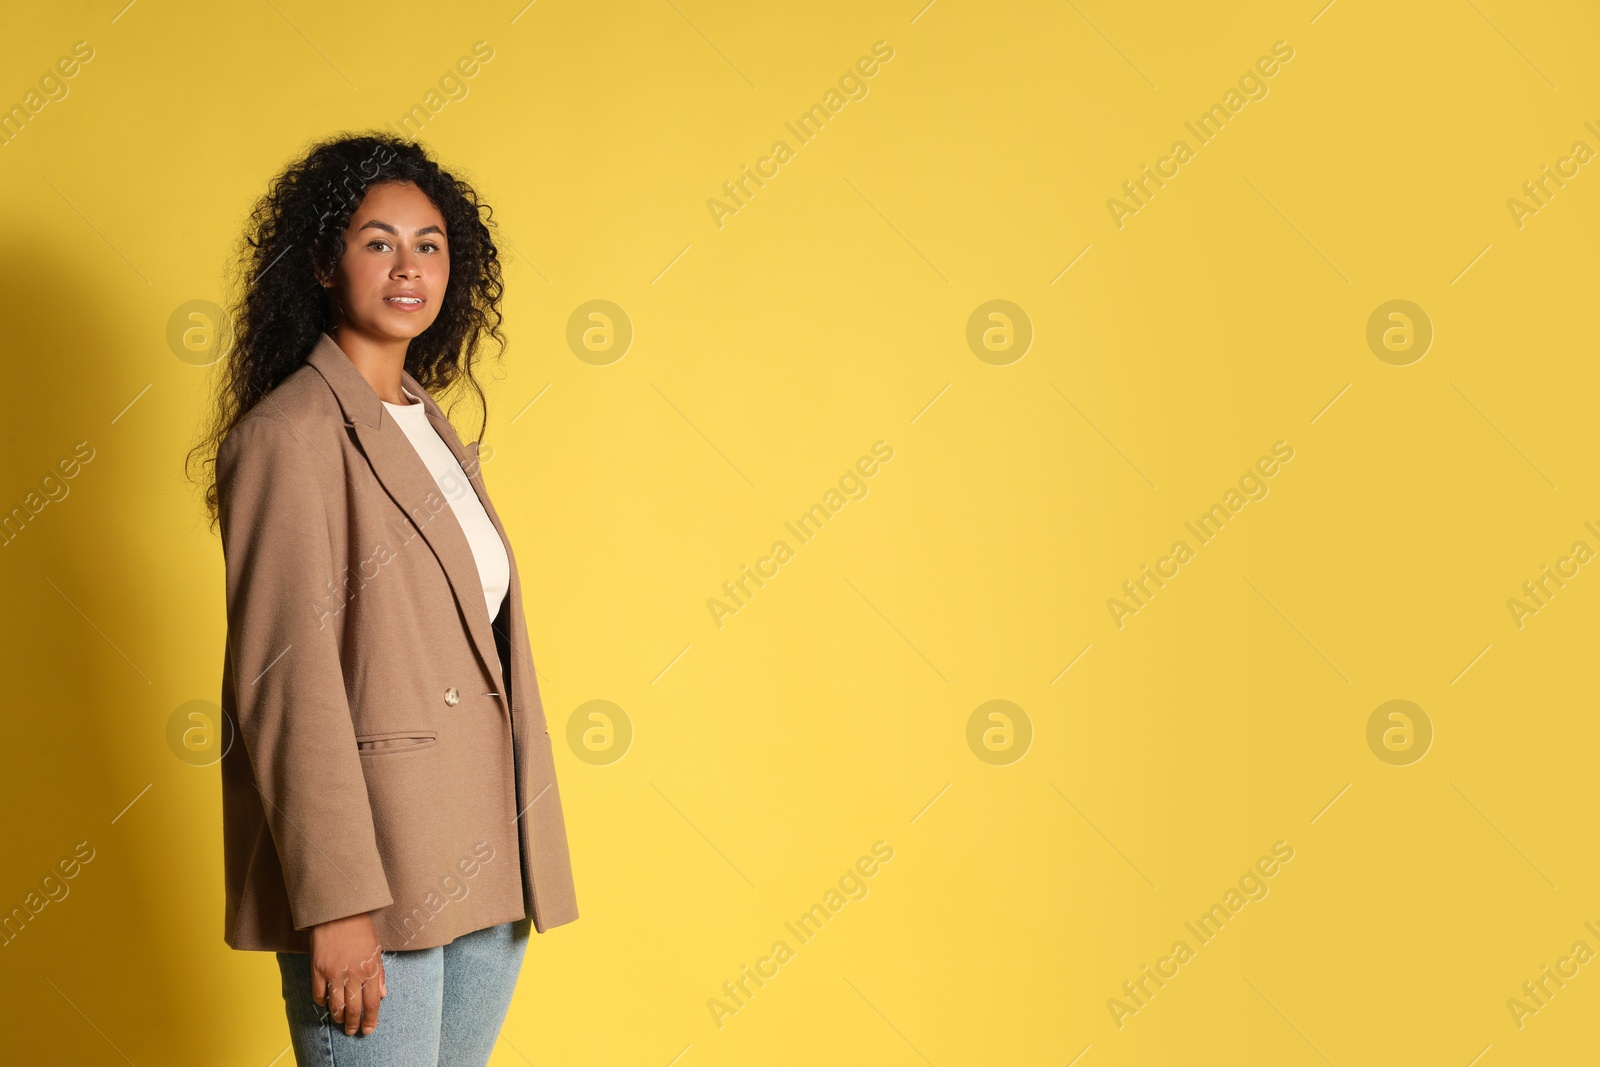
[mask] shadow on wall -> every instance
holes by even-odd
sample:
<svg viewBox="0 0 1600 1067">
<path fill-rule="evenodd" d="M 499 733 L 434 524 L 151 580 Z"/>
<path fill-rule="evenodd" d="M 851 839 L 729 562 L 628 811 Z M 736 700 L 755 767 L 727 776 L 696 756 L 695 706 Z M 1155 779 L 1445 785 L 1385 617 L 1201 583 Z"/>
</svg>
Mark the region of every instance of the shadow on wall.
<svg viewBox="0 0 1600 1067">
<path fill-rule="evenodd" d="M 5 332 L 13 376 L 0 433 L 8 463 L 0 491 L 0 590 L 10 607 L 2 663 L 16 688 L 0 796 L 7 812 L 6 879 L 0 885 L 0 992 L 18 1015 L 42 1023 L 9 1032 L 6 1051 L 18 1061 L 212 1063 L 219 1046 L 238 1045 L 249 1062 L 268 1063 L 281 1048 L 280 1019 L 260 1009 L 282 999 L 271 955 L 236 953 L 224 946 L 219 771 L 172 732 L 176 710 L 190 701 L 218 701 L 225 627 L 220 542 L 208 527 L 199 490 L 183 477 L 183 457 L 195 438 L 213 370 L 186 363 L 168 349 L 160 293 L 172 283 L 140 267 L 114 256 L 96 258 L 92 281 L 79 258 L 62 254 L 78 242 L 100 240 L 87 230 L 50 245 L 7 249 L 0 276 L 8 296 Z M 115 321 L 102 286 L 120 266 L 138 301 L 137 321 Z M 220 986 L 238 1011 L 203 1010 Z"/>
</svg>

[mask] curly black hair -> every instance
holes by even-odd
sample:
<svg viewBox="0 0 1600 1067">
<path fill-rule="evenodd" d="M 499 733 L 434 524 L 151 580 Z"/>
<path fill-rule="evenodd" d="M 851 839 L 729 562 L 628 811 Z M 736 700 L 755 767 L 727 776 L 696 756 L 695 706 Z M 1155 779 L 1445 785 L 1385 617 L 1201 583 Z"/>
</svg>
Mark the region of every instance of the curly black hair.
<svg viewBox="0 0 1600 1067">
<path fill-rule="evenodd" d="M 451 273 L 437 319 L 409 343 L 404 369 L 436 397 L 461 380 L 471 388 L 482 410 L 479 439 L 488 416 L 482 387 L 473 374 L 482 337 L 493 337 L 502 356 L 506 341 L 500 330 L 503 286 L 499 257 L 492 231 L 492 211 L 466 182 L 444 170 L 417 144 L 380 131 L 321 140 L 277 177 L 254 207 L 237 253 L 233 284 L 238 292 L 228 311 L 232 327 L 220 368 L 217 393 L 201 439 L 188 453 L 186 470 L 198 455 L 204 474 L 205 502 L 213 530 L 218 526 L 218 500 L 215 479 L 215 452 L 232 428 L 267 393 L 305 363 L 320 334 L 333 324 L 329 291 L 318 282 L 318 272 L 331 270 L 345 253 L 344 231 L 371 186 L 387 182 L 412 182 L 430 198 L 445 220 Z"/>
</svg>

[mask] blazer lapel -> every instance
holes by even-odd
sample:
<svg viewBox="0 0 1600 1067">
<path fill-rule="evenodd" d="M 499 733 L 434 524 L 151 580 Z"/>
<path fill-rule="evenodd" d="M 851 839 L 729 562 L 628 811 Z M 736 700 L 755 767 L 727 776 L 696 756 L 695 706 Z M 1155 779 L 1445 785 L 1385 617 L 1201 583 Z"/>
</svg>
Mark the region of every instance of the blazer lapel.
<svg viewBox="0 0 1600 1067">
<path fill-rule="evenodd" d="M 509 579 L 506 601 L 507 609 L 502 631 L 507 638 L 510 654 L 511 678 L 502 678 L 501 693 L 509 709 L 519 746 L 525 743 L 526 726 L 523 714 L 529 707 L 526 694 L 531 691 L 534 696 L 535 726 L 542 731 L 548 731 L 535 684 L 529 689 L 531 678 L 526 674 L 534 668 L 522 653 L 527 641 L 523 633 L 525 621 L 519 571 L 514 551 L 482 478 L 478 442 L 462 443 L 452 426 L 427 391 L 406 372 L 401 371 L 405 386 L 423 399 L 435 428 L 455 454 L 503 544 L 508 561 Z M 475 588 L 479 594 L 477 602 L 482 604 L 481 581 Z"/>
<path fill-rule="evenodd" d="M 507 692 L 483 594 L 482 581 L 471 548 L 453 510 L 407 436 L 362 375 L 329 335 L 323 332 L 307 361 L 328 381 L 376 477 L 427 542 L 444 571 L 478 653 L 491 677 L 500 680 L 502 694 Z M 431 422 L 461 464 L 504 544 L 506 538 L 479 478 L 475 456 L 467 456 L 451 424 L 425 389 L 403 370 L 402 377 L 406 387 L 422 398 Z M 509 597 L 518 593 L 515 566 L 512 562 Z M 430 498 L 437 498 L 437 507 L 430 506 Z"/>
<path fill-rule="evenodd" d="M 485 512 L 501 541 L 507 557 L 509 579 L 505 602 L 508 606 L 521 604 L 519 578 L 514 552 L 481 476 L 478 441 L 463 444 L 453 426 L 426 389 L 403 369 L 402 375 L 406 388 L 422 398 L 428 415 L 436 430 L 455 456 L 471 484 Z M 472 564 L 473 589 L 489 642 L 485 647 L 480 637 L 476 637 L 481 651 L 486 647 L 498 675 L 500 663 L 492 635 L 492 623 L 483 600 L 481 578 L 468 545 L 467 554 Z M 508 694 L 507 686 L 515 679 L 502 679 L 501 695 Z M 514 666 L 517 658 L 517 646 L 514 641 L 510 647 Z M 508 609 L 507 618 L 513 617 L 513 612 Z M 511 700 L 507 697 L 507 706 L 511 707 Z"/>
<path fill-rule="evenodd" d="M 502 680 L 509 683 L 510 689 L 507 705 L 514 711 L 523 704 L 523 692 L 517 683 L 522 676 L 521 635 L 518 628 L 522 621 L 520 579 L 515 555 L 508 537 L 482 480 L 478 441 L 464 445 L 465 456 L 458 450 L 458 459 L 473 485 L 488 516 L 504 545 L 509 567 L 509 582 L 506 597 L 507 612 L 503 630 L 509 641 L 512 678 Z M 460 443 L 452 432 L 447 436 L 442 428 L 441 434 L 454 450 Z M 406 385 L 420 396 L 427 397 L 426 391 L 409 381 Z"/>
<path fill-rule="evenodd" d="M 482 478 L 478 442 L 463 443 L 450 422 L 428 392 L 409 373 L 402 370 L 403 385 L 423 399 L 429 418 L 466 473 L 490 521 L 500 538 L 508 560 L 509 580 L 506 596 L 506 620 L 503 624 L 510 652 L 511 678 L 504 678 L 498 672 L 500 662 L 496 650 L 491 657 L 497 677 L 501 677 L 500 693 L 510 711 L 518 746 L 525 743 L 523 733 L 526 729 L 521 712 L 526 709 L 524 671 L 532 666 L 521 655 L 524 639 L 520 629 L 524 625 L 519 572 L 514 551 Z M 487 619 L 480 579 L 473 559 L 474 604 L 482 609 L 492 642 L 493 622 Z M 535 721 L 541 730 L 546 729 L 541 706 Z M 473 637 L 482 652 L 484 648 L 480 634 Z M 466 551 L 471 560 L 470 544 Z M 494 644 L 487 646 L 493 652 Z"/>
</svg>

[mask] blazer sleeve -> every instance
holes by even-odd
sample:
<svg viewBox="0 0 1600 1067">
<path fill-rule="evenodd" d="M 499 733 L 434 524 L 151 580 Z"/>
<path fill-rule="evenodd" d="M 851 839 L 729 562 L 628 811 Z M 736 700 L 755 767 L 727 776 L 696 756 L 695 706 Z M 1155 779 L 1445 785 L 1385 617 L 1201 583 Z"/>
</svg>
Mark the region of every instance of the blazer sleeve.
<svg viewBox="0 0 1600 1067">
<path fill-rule="evenodd" d="M 248 417 L 233 428 L 218 450 L 216 465 L 220 530 L 225 561 L 228 640 L 233 669 L 238 733 L 246 749 L 281 866 L 295 930 L 381 908 L 394 903 L 381 861 L 341 663 L 339 613 L 330 610 L 330 592 L 338 588 L 319 467 L 328 463 L 298 427 L 265 412 Z"/>
</svg>

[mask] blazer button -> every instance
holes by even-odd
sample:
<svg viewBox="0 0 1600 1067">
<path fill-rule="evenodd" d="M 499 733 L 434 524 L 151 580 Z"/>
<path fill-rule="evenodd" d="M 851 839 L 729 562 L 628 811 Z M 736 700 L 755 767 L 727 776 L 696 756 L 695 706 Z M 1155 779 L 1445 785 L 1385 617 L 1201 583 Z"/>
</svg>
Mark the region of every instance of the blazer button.
<svg viewBox="0 0 1600 1067">
<path fill-rule="evenodd" d="M 444 697 L 445 703 L 449 706 L 456 706 L 459 701 L 459 693 L 456 687 L 447 687 L 444 693 Z"/>
</svg>

